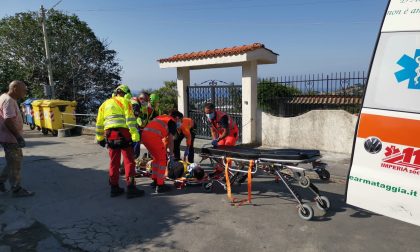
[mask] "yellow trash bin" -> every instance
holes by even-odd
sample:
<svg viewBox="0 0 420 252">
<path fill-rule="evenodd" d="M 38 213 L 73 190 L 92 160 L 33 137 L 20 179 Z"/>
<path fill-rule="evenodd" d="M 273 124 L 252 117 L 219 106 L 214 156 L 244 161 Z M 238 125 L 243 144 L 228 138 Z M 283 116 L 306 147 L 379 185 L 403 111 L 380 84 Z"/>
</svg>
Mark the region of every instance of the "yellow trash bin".
<svg viewBox="0 0 420 252">
<path fill-rule="evenodd" d="M 44 128 L 47 132 L 47 134 L 49 130 L 55 137 L 58 133 L 58 129 L 71 128 L 74 126 L 66 125 L 62 124 L 65 123 L 76 125 L 76 120 L 75 113 L 77 104 L 75 101 L 55 100 L 44 100 L 41 105 L 44 117 Z"/>
<path fill-rule="evenodd" d="M 41 105 L 43 102 L 43 100 L 36 100 L 31 103 L 31 104 L 33 108 L 34 118 L 34 123 L 37 129 L 40 130 L 44 129 L 45 126 L 44 115 Z M 44 134 L 44 131 L 43 132 Z"/>
</svg>

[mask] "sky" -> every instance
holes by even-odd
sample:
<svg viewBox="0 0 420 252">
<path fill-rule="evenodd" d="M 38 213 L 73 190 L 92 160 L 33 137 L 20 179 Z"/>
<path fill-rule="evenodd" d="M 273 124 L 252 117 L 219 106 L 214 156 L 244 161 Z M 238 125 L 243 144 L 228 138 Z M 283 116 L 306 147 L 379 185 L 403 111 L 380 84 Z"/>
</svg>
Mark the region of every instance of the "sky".
<svg viewBox="0 0 420 252">
<path fill-rule="evenodd" d="M 262 78 L 310 74 L 359 71 L 368 70 L 377 37 L 388 0 L 117 0 L 63 0 L 54 8 L 69 14 L 75 14 L 89 25 L 99 39 L 108 41 L 110 49 L 117 50 L 119 63 L 123 68 L 121 81 L 136 90 L 161 87 L 164 81 L 176 80 L 176 69 L 160 69 L 157 60 L 169 57 L 175 54 L 235 46 L 259 42 L 278 54 L 278 64 L 258 66 L 258 77 Z M 48 9 L 54 6 L 60 0 L 0 0 L 0 18 L 27 11 L 38 11 L 41 5 Z M 191 71 L 191 84 L 198 83 L 213 79 L 240 84 L 241 76 L 241 67 Z"/>
</svg>

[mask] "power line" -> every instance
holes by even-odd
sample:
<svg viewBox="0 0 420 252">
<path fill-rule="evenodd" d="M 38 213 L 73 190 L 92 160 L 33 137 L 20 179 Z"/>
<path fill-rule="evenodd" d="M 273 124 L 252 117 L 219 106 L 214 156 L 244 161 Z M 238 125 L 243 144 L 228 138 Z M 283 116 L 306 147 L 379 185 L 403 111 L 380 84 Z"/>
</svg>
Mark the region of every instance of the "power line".
<svg viewBox="0 0 420 252">
<path fill-rule="evenodd" d="M 190 4 L 186 5 L 181 4 L 173 5 L 163 5 L 151 7 L 136 8 L 104 9 L 71 9 L 67 11 L 82 12 L 135 12 L 147 10 L 155 10 L 156 8 L 175 9 L 183 11 L 192 11 L 215 10 L 240 9 L 256 8 L 267 7 L 272 7 L 276 6 L 280 7 L 295 6 L 305 6 L 309 5 L 330 4 L 337 4 L 361 2 L 366 0 L 323 0 L 325 1 L 320 1 L 297 3 L 272 3 L 252 5 L 239 5 L 237 4 L 229 6 L 229 2 L 222 5 L 224 6 L 213 7 L 215 3 L 211 3 L 212 6 L 193 6 L 197 8 L 184 8 L 191 6 Z M 242 0 L 241 3 L 246 0 Z M 205 2 L 206 5 L 209 2 Z"/>
<path fill-rule="evenodd" d="M 163 21 L 154 22 L 157 24 L 183 24 L 210 25 L 222 25 L 245 26 L 275 26 L 273 27 L 280 26 L 306 26 L 310 25 L 317 26 L 338 24 L 352 24 L 356 25 L 367 24 L 376 24 L 379 22 L 377 21 L 356 21 L 334 22 L 295 22 L 279 23 L 269 22 L 265 23 L 251 22 L 243 23 L 245 22 L 207 22 L 185 21 L 169 21 L 167 22 Z"/>
<path fill-rule="evenodd" d="M 64 0 L 61 0 L 58 2 L 50 8 L 48 10 L 52 9 L 62 2 Z"/>
</svg>

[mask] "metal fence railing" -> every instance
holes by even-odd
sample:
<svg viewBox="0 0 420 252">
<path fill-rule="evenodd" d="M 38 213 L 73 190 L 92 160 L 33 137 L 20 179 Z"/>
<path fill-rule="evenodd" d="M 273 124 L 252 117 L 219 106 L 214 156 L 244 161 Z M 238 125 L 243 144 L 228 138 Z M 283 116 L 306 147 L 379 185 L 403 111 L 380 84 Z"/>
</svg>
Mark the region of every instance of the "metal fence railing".
<svg viewBox="0 0 420 252">
<path fill-rule="evenodd" d="M 188 111 L 188 116 L 193 119 L 197 126 L 196 135 L 198 138 L 211 139 L 209 124 L 204 113 L 204 105 L 209 102 L 215 104 L 216 109 L 224 112 L 230 116 L 237 124 L 240 132 L 239 139 L 241 140 L 242 136 L 241 132 L 242 126 L 242 87 L 220 81 L 210 80 L 212 81 L 207 81 L 197 86 L 189 86 L 187 89 Z"/>
<path fill-rule="evenodd" d="M 263 111 L 278 116 L 291 117 L 299 115 L 315 109 L 342 109 L 354 114 L 359 113 L 367 80 L 367 74 L 364 71 L 360 72 L 348 72 L 329 74 L 290 76 L 278 78 L 261 79 L 258 84 L 258 106 Z"/>
</svg>

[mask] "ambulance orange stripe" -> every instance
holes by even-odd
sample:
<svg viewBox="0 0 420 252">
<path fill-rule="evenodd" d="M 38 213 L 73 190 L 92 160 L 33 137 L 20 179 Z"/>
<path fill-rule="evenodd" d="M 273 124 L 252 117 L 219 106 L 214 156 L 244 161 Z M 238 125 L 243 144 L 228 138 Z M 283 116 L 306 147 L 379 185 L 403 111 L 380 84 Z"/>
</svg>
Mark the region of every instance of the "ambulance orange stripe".
<svg viewBox="0 0 420 252">
<path fill-rule="evenodd" d="M 416 147 L 420 147 L 420 120 L 409 119 L 369 114 L 361 114 L 358 131 L 358 138 L 366 138 L 371 136 L 375 136 L 379 138 L 384 142 L 386 142 Z"/>
</svg>

